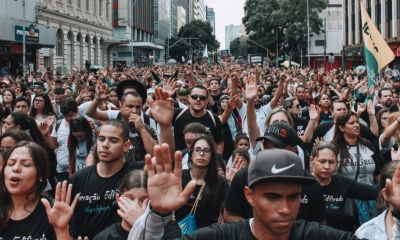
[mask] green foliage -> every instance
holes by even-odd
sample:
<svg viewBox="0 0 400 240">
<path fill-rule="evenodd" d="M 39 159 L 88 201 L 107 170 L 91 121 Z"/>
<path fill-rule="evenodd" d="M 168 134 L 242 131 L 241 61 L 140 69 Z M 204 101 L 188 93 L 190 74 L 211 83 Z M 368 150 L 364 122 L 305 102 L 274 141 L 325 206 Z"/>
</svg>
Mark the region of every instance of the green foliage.
<svg viewBox="0 0 400 240">
<path fill-rule="evenodd" d="M 242 20 L 245 26 L 247 33 L 253 41 L 257 42 L 273 51 L 276 49 L 276 43 L 279 42 L 279 50 L 292 50 L 301 47 L 306 39 L 307 31 L 307 0 L 247 0 L 244 8 L 245 14 Z M 317 35 L 321 30 L 323 26 L 323 21 L 318 15 L 322 10 L 326 8 L 326 0 L 309 0 L 309 7 L 310 33 L 315 32 Z M 263 52 L 262 48 L 256 46 L 252 46 L 257 52 Z"/>
<path fill-rule="evenodd" d="M 208 51 L 218 51 L 220 44 L 212 33 L 212 27 L 209 22 L 205 22 L 198 20 L 194 20 L 188 24 L 184 25 L 179 31 L 177 35 L 169 39 L 169 46 L 171 46 L 169 52 L 170 57 L 180 61 L 182 56 L 185 56 L 186 60 L 191 51 L 195 51 L 199 52 L 203 51 L 206 44 L 207 44 Z"/>
</svg>

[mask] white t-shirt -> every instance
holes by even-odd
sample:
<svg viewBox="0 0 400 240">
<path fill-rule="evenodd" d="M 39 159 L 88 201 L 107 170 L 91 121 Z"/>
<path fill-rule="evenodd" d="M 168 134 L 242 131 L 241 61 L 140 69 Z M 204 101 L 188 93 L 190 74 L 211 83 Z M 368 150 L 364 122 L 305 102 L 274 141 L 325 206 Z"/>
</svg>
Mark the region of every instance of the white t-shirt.
<svg viewBox="0 0 400 240">
<path fill-rule="evenodd" d="M 256 109 L 256 112 L 257 124 L 259 128 L 262 133 L 264 132 L 265 124 L 267 118 L 272 110 L 272 109 L 269 102 L 268 104 L 263 106 L 258 109 Z M 246 103 L 243 103 L 243 105 L 241 109 L 238 108 L 238 111 L 242 120 L 242 129 L 247 135 L 248 133 L 248 126 L 247 122 L 246 109 L 247 107 Z"/>
<path fill-rule="evenodd" d="M 57 132 L 55 126 L 51 134 L 52 137 L 56 137 L 59 145 L 57 149 L 56 158 L 57 156 L 57 167 L 56 169 L 58 173 L 69 172 L 69 152 L 67 144 L 68 144 L 68 138 L 70 131 L 69 124 L 67 127 L 66 125 L 66 121 L 67 120 L 63 119 L 60 124 L 60 125 Z"/>
</svg>

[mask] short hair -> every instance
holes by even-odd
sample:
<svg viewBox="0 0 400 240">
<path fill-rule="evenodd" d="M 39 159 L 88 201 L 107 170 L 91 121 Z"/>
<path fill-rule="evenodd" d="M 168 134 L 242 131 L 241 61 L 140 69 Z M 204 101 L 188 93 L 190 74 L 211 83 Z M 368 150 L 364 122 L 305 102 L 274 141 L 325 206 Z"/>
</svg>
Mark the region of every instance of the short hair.
<svg viewBox="0 0 400 240">
<path fill-rule="evenodd" d="M 208 97 L 209 96 L 208 89 L 205 87 L 201 85 L 197 85 L 193 87 L 190 89 L 190 95 L 192 93 L 193 89 L 197 89 L 195 88 L 200 89 L 201 89 L 205 91 L 206 93 L 206 97 Z"/>
<path fill-rule="evenodd" d="M 334 105 L 337 103 L 341 103 L 345 105 L 346 105 L 346 109 L 347 107 L 346 103 L 343 101 L 339 99 L 336 100 L 334 100 L 331 105 L 331 109 L 333 112 L 334 108 Z"/>
<path fill-rule="evenodd" d="M 296 93 L 299 88 L 304 88 L 305 90 L 305 86 L 303 85 L 298 85 L 296 88 Z"/>
<path fill-rule="evenodd" d="M 55 88 L 53 92 L 55 94 L 65 94 L 65 89 L 63 88 Z"/>
<path fill-rule="evenodd" d="M 18 102 L 26 102 L 28 107 L 30 107 L 30 102 L 28 98 L 21 96 L 20 96 L 15 99 L 15 103 L 14 108 L 16 104 Z"/>
<path fill-rule="evenodd" d="M 131 96 L 135 97 L 140 98 L 141 101 L 143 101 L 141 97 L 138 93 L 134 92 L 129 92 L 124 94 L 123 94 L 121 98 L 121 105 L 125 102 L 127 97 L 130 96 Z M 142 103 L 143 105 L 143 102 Z"/>
<path fill-rule="evenodd" d="M 75 99 L 70 97 L 67 97 L 61 102 L 60 107 L 60 112 L 65 116 L 70 112 L 78 113 L 78 107 L 77 103 Z"/>
<path fill-rule="evenodd" d="M 210 134 L 207 130 L 207 128 L 202 124 L 198 122 L 192 122 L 188 124 L 184 127 L 183 134 L 191 132 L 192 133 L 206 134 L 206 135 Z"/>
<path fill-rule="evenodd" d="M 120 195 L 127 191 L 134 188 L 142 188 L 147 189 L 147 182 L 148 176 L 147 171 L 141 170 L 134 170 L 129 172 L 125 175 L 121 181 L 119 188 Z"/>
<path fill-rule="evenodd" d="M 30 135 L 27 132 L 20 129 L 12 129 L 14 130 L 7 131 L 0 135 L 0 143 L 4 138 L 9 137 L 13 139 L 14 139 L 15 142 L 28 141 L 32 141 L 32 139 Z"/>
<path fill-rule="evenodd" d="M 188 96 L 189 95 L 189 91 L 188 90 L 184 88 L 180 88 L 177 93 L 177 96 Z"/>
<path fill-rule="evenodd" d="M 110 119 L 112 120 L 108 120 L 103 123 L 102 127 L 106 125 L 110 125 L 121 129 L 122 131 L 120 132 L 122 132 L 121 136 L 124 142 L 128 141 L 129 139 L 129 132 L 130 132 L 128 124 L 118 119 Z"/>
<path fill-rule="evenodd" d="M 378 97 L 381 98 L 383 90 L 384 91 L 389 91 L 393 94 L 391 89 L 389 88 L 381 88 L 378 92 Z"/>
<path fill-rule="evenodd" d="M 58 79 L 56 79 L 55 82 L 55 84 L 62 84 L 64 82 L 62 80 Z"/>
</svg>

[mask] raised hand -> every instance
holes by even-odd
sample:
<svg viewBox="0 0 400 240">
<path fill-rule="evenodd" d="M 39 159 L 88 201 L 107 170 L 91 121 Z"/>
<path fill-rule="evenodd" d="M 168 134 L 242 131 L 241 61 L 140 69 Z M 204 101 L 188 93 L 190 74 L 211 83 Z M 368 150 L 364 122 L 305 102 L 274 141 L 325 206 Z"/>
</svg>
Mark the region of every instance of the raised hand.
<svg viewBox="0 0 400 240">
<path fill-rule="evenodd" d="M 171 124 L 174 112 L 174 101 L 169 95 L 169 94 L 162 89 L 160 88 L 155 88 L 156 98 L 156 103 L 149 95 L 148 98 L 148 103 L 150 107 L 150 111 L 151 115 L 154 119 L 156 121 L 161 125 L 169 125 Z"/>
<path fill-rule="evenodd" d="M 319 113 L 315 105 L 313 104 L 312 103 L 309 107 L 309 116 L 311 120 L 317 120 L 319 117 Z"/>
<path fill-rule="evenodd" d="M 163 84 L 163 88 L 164 92 L 167 92 L 170 97 L 171 95 L 171 97 L 177 92 L 178 88 L 176 88 L 176 84 L 175 79 L 174 80 L 171 76 L 171 78 L 169 78 L 166 84 Z"/>
<path fill-rule="evenodd" d="M 397 210 L 399 211 L 400 207 L 400 165 L 397 165 L 396 169 L 392 178 L 393 179 L 386 179 L 386 185 L 382 192 L 385 197 L 386 201 L 391 205 Z"/>
<path fill-rule="evenodd" d="M 101 99 L 99 100 L 103 100 L 106 99 L 108 95 L 107 96 L 107 91 L 108 89 L 107 84 L 102 84 L 100 83 L 96 85 L 95 92 L 95 97 Z"/>
<path fill-rule="evenodd" d="M 63 230 L 67 228 L 70 220 L 73 214 L 74 210 L 79 198 L 79 193 L 75 196 L 73 201 L 71 205 L 72 184 L 67 185 L 67 181 L 64 181 L 62 184 L 60 183 L 57 184 L 55 194 L 55 201 L 52 207 L 47 199 L 42 198 L 41 201 L 45 207 L 49 222 L 53 227 L 55 231 L 59 230 Z"/>
<path fill-rule="evenodd" d="M 229 182 L 227 183 L 231 183 L 232 180 L 236 173 L 236 172 L 245 167 L 248 165 L 247 161 L 241 156 L 237 156 L 239 157 L 234 157 L 233 163 L 231 168 L 228 167 L 230 166 L 226 166 L 226 180 Z"/>
<path fill-rule="evenodd" d="M 155 166 L 152 162 L 150 154 L 145 155 L 146 168 L 148 172 L 148 192 L 153 210 L 161 214 L 168 214 L 179 209 L 186 204 L 190 196 L 193 192 L 196 186 L 196 182 L 193 180 L 188 183 L 184 190 L 182 190 L 182 154 L 179 150 L 175 154 L 175 167 L 172 173 L 172 163 L 169 146 L 165 143 L 160 146 L 158 145 L 154 146 Z"/>
<path fill-rule="evenodd" d="M 138 218 L 144 213 L 148 204 L 149 200 L 148 198 L 145 200 L 140 204 L 138 199 L 132 200 L 130 198 L 126 197 L 119 197 L 119 193 L 118 195 L 117 193 L 116 198 L 119 208 L 117 211 L 118 215 L 124 220 L 131 226 L 133 226 Z"/>
<path fill-rule="evenodd" d="M 141 118 L 142 117 L 136 114 L 132 113 L 131 113 L 128 119 L 129 124 L 131 124 L 136 127 L 134 128 L 138 131 L 140 131 L 144 129 L 144 124 Z"/>
<path fill-rule="evenodd" d="M 371 115 L 375 116 L 375 105 L 373 100 L 371 98 L 369 101 L 368 99 L 368 103 L 367 110 L 368 114 Z"/>
<path fill-rule="evenodd" d="M 49 124 L 45 121 L 45 122 L 40 123 L 39 127 L 40 133 L 41 131 L 42 136 L 45 136 L 50 134 L 52 129 L 51 130 L 51 125 Z"/>
<path fill-rule="evenodd" d="M 245 95 L 247 100 L 252 100 L 256 99 L 257 95 L 257 84 L 253 76 L 250 76 L 246 85 Z"/>
<path fill-rule="evenodd" d="M 365 110 L 367 109 L 367 107 L 364 103 L 360 103 L 360 101 L 357 105 L 357 111 L 358 113 L 362 113 L 366 111 Z"/>
</svg>

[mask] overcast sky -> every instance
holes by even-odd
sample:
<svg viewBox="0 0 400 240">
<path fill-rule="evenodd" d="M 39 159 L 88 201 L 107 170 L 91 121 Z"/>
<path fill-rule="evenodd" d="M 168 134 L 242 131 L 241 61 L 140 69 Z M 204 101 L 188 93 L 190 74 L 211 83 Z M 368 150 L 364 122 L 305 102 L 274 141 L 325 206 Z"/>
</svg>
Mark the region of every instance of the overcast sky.
<svg viewBox="0 0 400 240">
<path fill-rule="evenodd" d="M 246 0 L 204 0 L 206 5 L 209 7 L 214 8 L 215 16 L 216 20 L 216 36 L 217 40 L 221 43 L 221 49 L 225 49 L 225 27 L 231 24 L 236 25 L 240 25 L 242 18 L 244 14 L 243 8 Z"/>
</svg>

